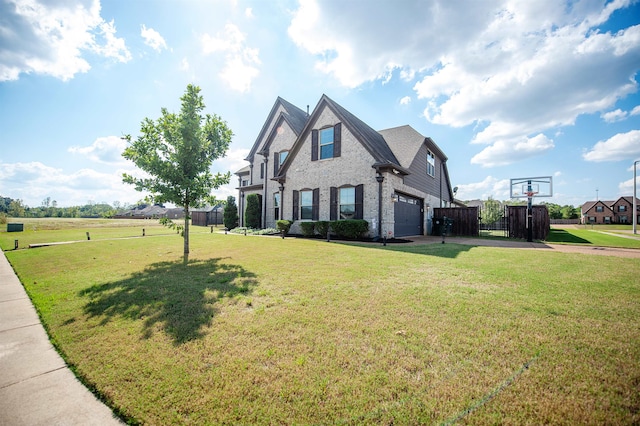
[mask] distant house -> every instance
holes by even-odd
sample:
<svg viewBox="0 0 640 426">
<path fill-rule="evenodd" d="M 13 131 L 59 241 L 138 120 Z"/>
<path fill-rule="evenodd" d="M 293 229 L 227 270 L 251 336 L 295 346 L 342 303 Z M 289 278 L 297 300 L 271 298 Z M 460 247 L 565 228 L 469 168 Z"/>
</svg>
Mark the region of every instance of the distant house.
<svg viewBox="0 0 640 426">
<path fill-rule="evenodd" d="M 581 208 L 581 224 L 609 224 L 613 223 L 620 224 L 627 224 L 633 222 L 633 197 L 628 196 L 626 197 L 621 197 L 614 201 L 589 201 L 584 203 Z M 637 223 L 640 223 L 640 202 L 636 198 L 636 204 L 638 208 L 636 212 L 637 218 Z"/>
<path fill-rule="evenodd" d="M 432 139 L 422 135 L 408 125 L 377 131 L 324 94 L 310 114 L 278 97 L 267 118 L 246 160 L 249 164 L 235 173 L 239 181 L 238 208 L 242 227 L 247 195 L 257 194 L 262 207 L 262 227 L 274 227 L 277 219 L 293 220 L 292 233 L 299 233 L 301 221 L 332 221 L 342 219 L 362 219 L 368 221 L 370 236 L 396 237 L 428 234 L 430 230 L 434 207 L 450 207 L 454 200 L 445 155 Z"/>
<path fill-rule="evenodd" d="M 119 211 L 113 218 L 143 219 L 157 219 L 165 217 L 172 219 L 177 219 L 184 218 L 184 208 L 166 208 L 160 205 L 150 205 L 142 204 L 130 209 Z"/>
</svg>

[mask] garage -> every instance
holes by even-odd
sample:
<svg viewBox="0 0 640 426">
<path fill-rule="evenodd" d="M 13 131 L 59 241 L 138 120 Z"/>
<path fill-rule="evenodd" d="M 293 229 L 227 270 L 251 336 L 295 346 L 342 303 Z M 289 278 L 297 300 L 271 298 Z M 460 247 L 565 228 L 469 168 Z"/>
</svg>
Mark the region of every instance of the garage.
<svg viewBox="0 0 640 426">
<path fill-rule="evenodd" d="M 423 213 L 422 209 L 423 203 L 421 199 L 412 197 L 402 194 L 398 194 L 398 199 L 394 206 L 395 226 L 394 233 L 396 237 L 419 235 L 423 235 Z"/>
</svg>

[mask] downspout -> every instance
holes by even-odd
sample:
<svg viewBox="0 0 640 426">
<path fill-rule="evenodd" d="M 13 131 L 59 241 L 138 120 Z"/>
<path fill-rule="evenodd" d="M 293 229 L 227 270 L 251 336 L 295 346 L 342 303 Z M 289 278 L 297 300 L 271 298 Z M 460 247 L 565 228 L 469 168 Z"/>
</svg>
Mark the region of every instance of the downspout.
<svg viewBox="0 0 640 426">
<path fill-rule="evenodd" d="M 442 190 L 442 174 L 443 176 L 442 169 L 443 166 L 441 161 L 441 166 L 440 168 L 441 170 L 439 178 L 439 189 L 440 193 L 439 194 L 440 201 L 440 205 L 441 209 L 443 207 Z"/>
<path fill-rule="evenodd" d="M 264 169 L 265 171 L 263 179 L 263 194 L 261 206 L 262 210 L 261 217 L 262 217 L 261 224 L 263 229 L 266 228 L 266 205 L 267 197 L 266 199 L 267 193 L 267 183 L 268 179 L 266 179 L 266 174 L 268 169 L 267 165 L 268 161 L 268 154 L 264 153 Z"/>
<path fill-rule="evenodd" d="M 382 239 L 382 201 L 383 185 L 384 177 L 378 168 L 376 171 L 376 180 L 379 184 L 378 191 L 378 233 L 378 239 Z"/>
</svg>

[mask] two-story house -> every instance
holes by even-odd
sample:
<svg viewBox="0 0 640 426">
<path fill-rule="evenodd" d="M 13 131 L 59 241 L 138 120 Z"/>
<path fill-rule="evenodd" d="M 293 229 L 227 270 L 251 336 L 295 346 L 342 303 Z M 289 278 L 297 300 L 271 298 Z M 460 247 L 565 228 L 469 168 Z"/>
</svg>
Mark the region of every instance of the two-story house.
<svg viewBox="0 0 640 426">
<path fill-rule="evenodd" d="M 581 220 L 583 224 L 606 224 L 613 223 L 624 224 L 633 222 L 633 197 L 621 197 L 614 201 L 589 201 L 584 203 L 581 208 Z M 640 216 L 638 212 L 640 209 L 636 212 L 638 223 L 640 223 Z M 636 199 L 637 206 L 640 206 L 640 202 Z"/>
<path fill-rule="evenodd" d="M 454 199 L 447 168 L 447 158 L 433 140 L 420 134 L 408 125 L 377 131 L 324 94 L 310 115 L 280 97 L 276 100 L 247 158 L 249 165 L 236 173 L 239 179 L 239 209 L 241 220 L 246 206 L 245 198 L 250 194 L 257 194 L 262 204 L 262 227 L 275 227 L 276 220 L 283 219 L 293 220 L 292 233 L 300 233 L 299 222 L 304 221 L 351 219 L 364 219 L 369 223 L 370 237 L 396 237 L 427 234 L 430 230 L 434 207 L 449 207 Z"/>
</svg>

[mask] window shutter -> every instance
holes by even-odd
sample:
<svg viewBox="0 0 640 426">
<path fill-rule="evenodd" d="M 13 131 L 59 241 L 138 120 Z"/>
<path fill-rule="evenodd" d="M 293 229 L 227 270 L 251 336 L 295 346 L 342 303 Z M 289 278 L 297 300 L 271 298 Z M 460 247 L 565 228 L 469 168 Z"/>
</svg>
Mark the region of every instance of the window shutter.
<svg viewBox="0 0 640 426">
<path fill-rule="evenodd" d="M 264 176 L 265 164 L 266 163 L 262 162 L 260 168 L 260 178 L 263 179 L 264 179 Z"/>
<path fill-rule="evenodd" d="M 355 203 L 356 201 L 355 210 L 355 219 L 363 219 L 363 184 L 362 184 L 355 186 Z"/>
<path fill-rule="evenodd" d="M 330 187 L 330 220 L 332 221 L 337 220 L 338 216 L 338 188 L 336 187 Z"/>
<path fill-rule="evenodd" d="M 312 220 L 316 221 L 319 220 L 319 188 L 315 188 L 312 192 Z"/>
<path fill-rule="evenodd" d="M 312 132 L 311 154 L 311 161 L 317 161 L 318 159 L 319 149 L 318 134 L 318 130 L 313 129 Z"/>
<path fill-rule="evenodd" d="M 334 147 L 333 157 L 340 157 L 341 155 L 341 123 L 339 123 L 334 126 L 334 144 L 333 149 Z"/>
<path fill-rule="evenodd" d="M 295 190 L 293 192 L 293 200 L 292 198 L 293 204 L 293 209 L 292 220 L 294 221 L 298 220 L 299 208 L 299 191 Z"/>
<path fill-rule="evenodd" d="M 277 176 L 279 169 L 279 154 L 278 152 L 274 152 L 274 177 Z"/>
</svg>

